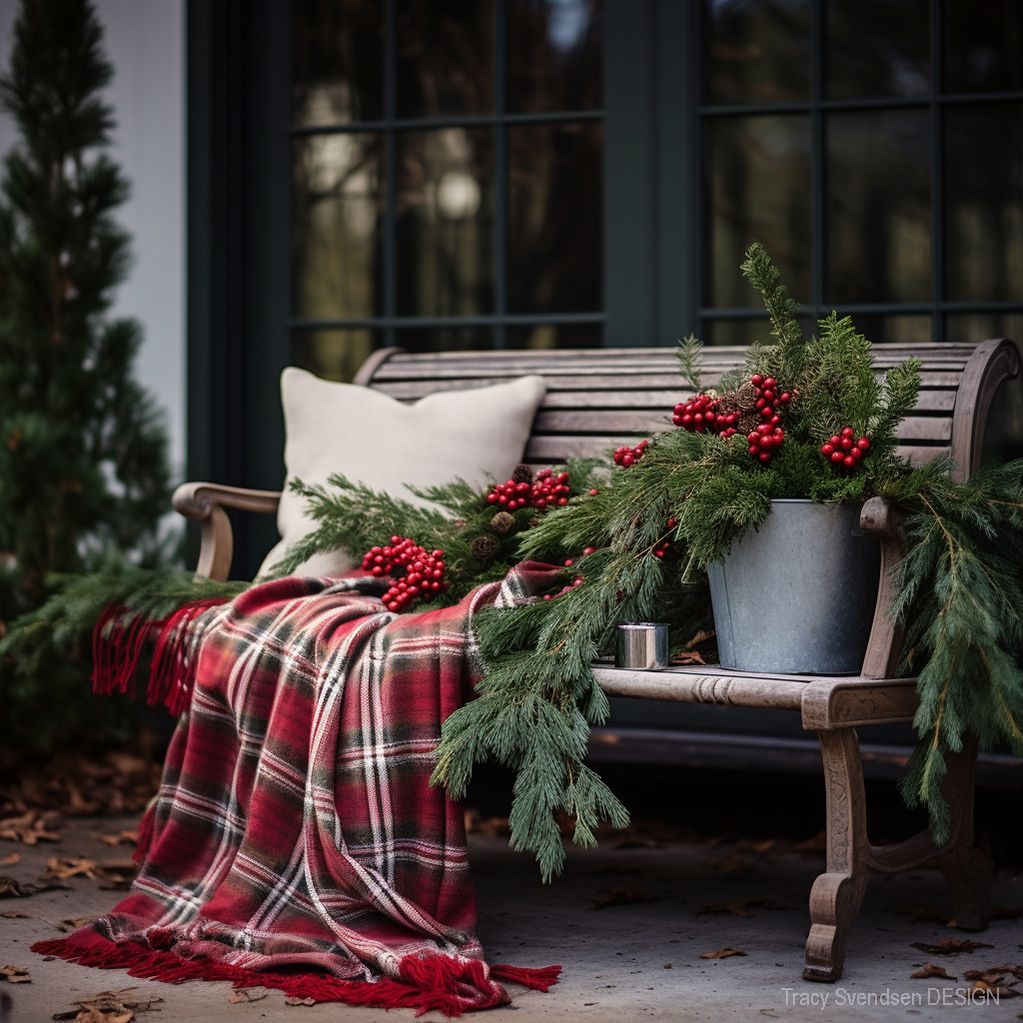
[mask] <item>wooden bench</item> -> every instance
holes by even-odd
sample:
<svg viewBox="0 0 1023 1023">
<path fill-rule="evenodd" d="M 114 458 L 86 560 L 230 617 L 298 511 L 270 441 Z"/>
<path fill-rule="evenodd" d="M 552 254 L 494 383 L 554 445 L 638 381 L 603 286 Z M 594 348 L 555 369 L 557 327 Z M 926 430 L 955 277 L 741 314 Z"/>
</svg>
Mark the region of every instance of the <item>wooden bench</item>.
<svg viewBox="0 0 1023 1023">
<path fill-rule="evenodd" d="M 898 677 L 900 634 L 885 615 L 890 595 L 886 572 L 903 554 L 897 511 L 878 498 L 863 506 L 860 525 L 881 542 L 883 569 L 868 650 L 858 677 L 765 676 L 709 667 L 674 668 L 659 672 L 640 672 L 595 665 L 596 678 L 608 694 L 635 698 L 798 711 L 804 729 L 819 736 L 828 803 L 826 870 L 815 880 L 810 895 L 811 924 L 803 974 L 807 980 L 834 981 L 841 975 L 849 929 L 861 903 L 870 869 L 891 872 L 935 861 L 952 884 L 958 927 L 975 931 L 987 927 L 990 866 L 973 845 L 974 748 L 966 749 L 950 761 L 945 790 L 954 810 L 951 842 L 937 849 L 926 832 L 893 845 L 873 846 L 868 837 L 858 726 L 911 720 L 916 708 L 915 679 Z M 672 348 L 630 349 L 406 353 L 394 348 L 377 351 L 361 369 L 355 381 L 402 400 L 414 400 L 437 390 L 478 386 L 533 372 L 544 376 L 549 386 L 528 442 L 525 461 L 536 466 L 561 462 L 570 456 L 603 454 L 620 444 L 670 427 L 671 408 L 684 395 Z M 1018 346 L 1004 339 L 975 344 L 875 345 L 879 371 L 912 356 L 923 360 L 922 387 L 917 408 L 900 426 L 900 449 L 914 464 L 950 453 L 964 478 L 986 460 L 1023 456 L 1023 383 Z M 280 494 L 190 482 L 175 493 L 174 508 L 203 525 L 199 573 L 226 579 L 233 546 L 226 508 L 275 513 Z M 702 353 L 703 386 L 710 386 L 745 357 L 742 347 L 714 347 Z"/>
</svg>

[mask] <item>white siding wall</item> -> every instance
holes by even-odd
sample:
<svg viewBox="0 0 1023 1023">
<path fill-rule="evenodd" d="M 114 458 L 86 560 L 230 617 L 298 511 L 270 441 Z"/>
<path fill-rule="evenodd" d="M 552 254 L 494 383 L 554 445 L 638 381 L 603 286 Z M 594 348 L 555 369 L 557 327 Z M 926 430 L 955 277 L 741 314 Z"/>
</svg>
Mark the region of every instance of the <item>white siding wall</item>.
<svg viewBox="0 0 1023 1023">
<path fill-rule="evenodd" d="M 184 0 L 96 0 L 97 13 L 105 29 L 105 49 L 116 73 L 108 94 L 117 121 L 114 155 L 132 184 L 132 196 L 121 210 L 119 219 L 132 236 L 134 261 L 130 276 L 120 289 L 112 313 L 138 318 L 146 334 L 138 360 L 138 376 L 157 398 L 166 413 L 171 440 L 172 465 L 177 478 L 182 476 L 185 448 L 185 84 Z M 16 0 L 0 0 L 0 63 L 7 68 L 13 26 L 18 6 Z M 7 115 L 0 112 L 0 154 L 15 140 L 14 126 Z"/>
</svg>

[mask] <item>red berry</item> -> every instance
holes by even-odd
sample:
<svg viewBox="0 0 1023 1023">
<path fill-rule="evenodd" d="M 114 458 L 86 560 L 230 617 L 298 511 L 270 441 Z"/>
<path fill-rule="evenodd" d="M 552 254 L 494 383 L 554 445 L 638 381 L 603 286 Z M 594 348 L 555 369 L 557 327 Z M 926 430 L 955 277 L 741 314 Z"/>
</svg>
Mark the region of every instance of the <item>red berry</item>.
<svg viewBox="0 0 1023 1023">
<path fill-rule="evenodd" d="M 820 452 L 826 456 L 830 456 L 835 450 L 834 446 L 830 443 L 826 443 L 820 447 Z"/>
<path fill-rule="evenodd" d="M 858 438 L 857 447 L 862 450 L 865 451 L 869 449 L 871 445 L 869 438 L 865 436 Z"/>
<path fill-rule="evenodd" d="M 844 456 L 841 451 L 836 451 L 831 454 L 830 458 L 833 464 L 841 464 L 844 460 Z"/>
<path fill-rule="evenodd" d="M 854 468 L 856 464 L 856 459 L 850 455 L 844 457 L 843 461 L 846 468 Z"/>
</svg>

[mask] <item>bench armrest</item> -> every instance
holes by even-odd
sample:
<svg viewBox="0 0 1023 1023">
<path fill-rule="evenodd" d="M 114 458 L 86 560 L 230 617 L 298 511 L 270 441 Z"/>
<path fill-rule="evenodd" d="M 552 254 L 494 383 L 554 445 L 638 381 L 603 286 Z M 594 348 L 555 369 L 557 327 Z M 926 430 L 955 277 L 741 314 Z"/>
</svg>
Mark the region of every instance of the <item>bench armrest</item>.
<svg viewBox="0 0 1023 1023">
<path fill-rule="evenodd" d="M 864 678 L 887 679 L 896 677 L 901 656 L 903 632 L 902 627 L 889 618 L 889 608 L 893 594 L 891 571 L 906 554 L 906 546 L 902 528 L 902 515 L 891 502 L 884 498 L 874 497 L 865 502 L 861 510 L 860 527 L 867 535 L 878 539 L 881 547 L 881 560 L 879 586 L 872 627 L 861 673 Z"/>
<path fill-rule="evenodd" d="M 276 514 L 281 492 L 240 488 L 205 482 L 188 482 L 178 487 L 172 498 L 173 508 L 185 517 L 201 522 L 201 545 L 196 574 L 216 580 L 226 580 L 229 575 L 233 552 L 233 531 L 225 509 L 230 508 L 265 514 Z"/>
</svg>

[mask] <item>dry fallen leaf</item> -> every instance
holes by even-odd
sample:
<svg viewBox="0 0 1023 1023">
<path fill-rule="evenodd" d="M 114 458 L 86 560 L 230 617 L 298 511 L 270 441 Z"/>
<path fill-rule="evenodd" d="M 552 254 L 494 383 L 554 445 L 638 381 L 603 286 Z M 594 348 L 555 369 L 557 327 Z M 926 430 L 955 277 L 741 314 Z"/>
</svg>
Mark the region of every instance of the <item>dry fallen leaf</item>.
<svg viewBox="0 0 1023 1023">
<path fill-rule="evenodd" d="M 1012 987 L 999 985 L 987 982 L 981 979 L 976 981 L 973 985 L 971 990 L 979 994 L 984 994 L 1000 1000 L 1003 998 L 1010 998 L 1018 996 L 1019 992 Z"/>
<path fill-rule="evenodd" d="M 626 888 L 607 891 L 598 896 L 593 902 L 591 909 L 598 910 L 614 906 L 635 904 L 656 901 L 661 897 L 650 894 L 642 889 L 635 886 L 627 886 Z"/>
<path fill-rule="evenodd" d="M 19 842 L 26 845 L 32 846 L 41 841 L 60 842 L 61 835 L 50 830 L 50 824 L 57 819 L 58 815 L 52 812 L 41 813 L 33 810 L 17 816 L 0 820 L 0 839 Z"/>
<path fill-rule="evenodd" d="M 957 980 L 957 976 L 951 976 L 947 974 L 945 967 L 926 962 L 921 968 L 911 974 L 911 979 L 918 979 L 939 978 L 951 980 Z"/>
<path fill-rule="evenodd" d="M 285 1004 L 289 1006 L 311 1006 L 317 1004 L 314 998 L 300 998 L 296 996 L 287 996 L 285 999 Z"/>
<path fill-rule="evenodd" d="M 700 954 L 700 959 L 723 959 L 738 956 L 746 957 L 747 953 L 740 949 L 727 947 Z"/>
<path fill-rule="evenodd" d="M 935 943 L 930 944 L 921 942 L 912 943 L 912 947 L 930 954 L 943 955 L 952 955 L 974 951 L 981 948 L 992 948 L 992 945 L 973 941 L 969 939 L 944 938 Z"/>
<path fill-rule="evenodd" d="M 15 865 L 21 860 L 21 854 L 16 852 L 0 858 L 0 867 L 7 867 Z"/>
<path fill-rule="evenodd" d="M 32 917 L 28 914 L 17 911 L 4 911 L 0 913 L 0 918 L 11 919 L 29 919 Z"/>
<path fill-rule="evenodd" d="M 31 983 L 31 977 L 28 971 L 20 967 L 10 965 L 6 965 L 0 968 L 0 979 L 5 980 L 10 983 Z"/>
<path fill-rule="evenodd" d="M 68 858 L 50 857 L 47 861 L 43 879 L 51 879 L 66 880 L 74 877 L 83 876 L 91 879 L 96 877 L 97 864 L 93 860 L 82 857 Z"/>
<path fill-rule="evenodd" d="M 37 884 L 19 882 L 13 878 L 6 876 L 0 876 L 0 898 L 21 897 L 27 897 L 43 891 L 58 889 L 67 889 L 71 886 L 55 881 L 47 881 Z"/>
<path fill-rule="evenodd" d="M 268 991 L 261 988 L 245 988 L 241 989 L 233 989 L 228 992 L 228 999 L 231 1004 L 247 1003 L 259 1001 L 267 997 Z"/>
<path fill-rule="evenodd" d="M 138 839 L 138 831 L 131 831 L 123 830 L 117 833 L 101 835 L 99 840 L 107 845 L 113 847 L 120 845 L 137 845 Z"/>
</svg>

